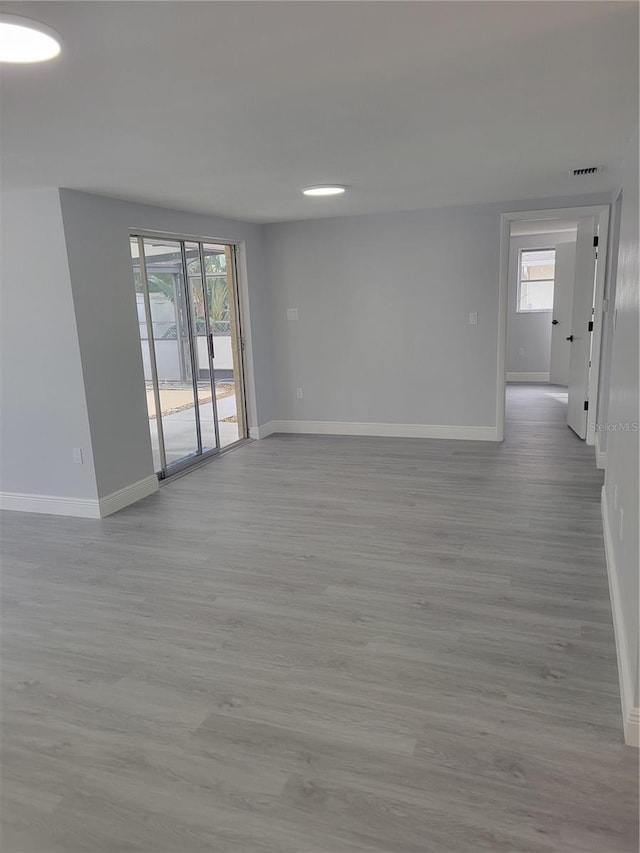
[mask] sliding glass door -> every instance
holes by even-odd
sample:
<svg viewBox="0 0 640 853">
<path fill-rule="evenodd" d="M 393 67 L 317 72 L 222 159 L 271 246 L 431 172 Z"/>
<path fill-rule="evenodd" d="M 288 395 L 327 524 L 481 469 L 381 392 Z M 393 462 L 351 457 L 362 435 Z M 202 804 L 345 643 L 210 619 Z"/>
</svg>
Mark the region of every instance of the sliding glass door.
<svg viewBox="0 0 640 853">
<path fill-rule="evenodd" d="M 241 342 L 236 281 L 236 260 L 233 246 L 205 243 L 202 246 L 202 264 L 205 271 L 205 286 L 209 308 L 212 360 L 215 394 L 219 423 L 219 438 L 221 447 L 227 447 L 246 435 L 243 373 L 240 367 Z"/>
<path fill-rule="evenodd" d="M 164 477 L 246 437 L 241 334 L 236 276 L 236 250 L 232 244 L 204 243 L 198 240 L 132 235 L 131 246 L 150 431 L 156 471 Z"/>
</svg>

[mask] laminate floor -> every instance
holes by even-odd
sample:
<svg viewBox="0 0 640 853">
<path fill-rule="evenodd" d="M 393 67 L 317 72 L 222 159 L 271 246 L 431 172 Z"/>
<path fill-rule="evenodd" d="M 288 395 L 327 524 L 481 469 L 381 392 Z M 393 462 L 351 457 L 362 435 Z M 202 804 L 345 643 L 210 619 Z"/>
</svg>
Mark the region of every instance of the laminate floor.
<svg viewBox="0 0 640 853">
<path fill-rule="evenodd" d="M 261 853 L 475 853 L 482 850 L 515 853 L 637 853 L 637 752 L 622 745 L 616 661 L 600 520 L 600 477 L 592 452 L 566 428 L 562 389 L 545 386 L 510 386 L 505 443 L 345 437 L 277 436 L 249 444 L 165 486 L 157 494 L 103 521 L 6 513 L 3 520 L 2 773 L 3 853 L 74 853 L 78 851 Z"/>
</svg>

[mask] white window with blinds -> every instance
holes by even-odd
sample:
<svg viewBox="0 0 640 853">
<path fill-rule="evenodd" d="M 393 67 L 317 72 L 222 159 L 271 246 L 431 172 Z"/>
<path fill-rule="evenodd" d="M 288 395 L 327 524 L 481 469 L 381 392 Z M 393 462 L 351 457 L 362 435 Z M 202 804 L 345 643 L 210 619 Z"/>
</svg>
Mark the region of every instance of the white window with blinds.
<svg viewBox="0 0 640 853">
<path fill-rule="evenodd" d="M 524 249 L 520 251 L 518 277 L 517 304 L 517 313 L 552 311 L 555 277 L 555 249 L 540 249 L 528 250 Z"/>
</svg>

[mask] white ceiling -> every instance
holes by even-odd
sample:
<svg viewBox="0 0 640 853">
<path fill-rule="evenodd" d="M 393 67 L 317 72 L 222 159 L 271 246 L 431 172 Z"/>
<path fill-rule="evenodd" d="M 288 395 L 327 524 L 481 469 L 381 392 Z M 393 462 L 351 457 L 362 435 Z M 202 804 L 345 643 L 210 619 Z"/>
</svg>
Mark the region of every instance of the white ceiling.
<svg viewBox="0 0 640 853">
<path fill-rule="evenodd" d="M 611 188 L 611 167 L 630 135 L 638 110 L 638 5 L 633 2 L 260 2 L 8 2 L 2 9 L 40 19 L 58 30 L 65 43 L 62 57 L 47 65 L 2 67 L 2 187 L 62 186 L 255 221 L 267 221 L 565 195 Z M 350 192 L 333 200 L 302 197 L 301 186 L 329 181 L 347 184 Z M 569 168 L 603 164 L 602 176 L 569 179 Z"/>
</svg>

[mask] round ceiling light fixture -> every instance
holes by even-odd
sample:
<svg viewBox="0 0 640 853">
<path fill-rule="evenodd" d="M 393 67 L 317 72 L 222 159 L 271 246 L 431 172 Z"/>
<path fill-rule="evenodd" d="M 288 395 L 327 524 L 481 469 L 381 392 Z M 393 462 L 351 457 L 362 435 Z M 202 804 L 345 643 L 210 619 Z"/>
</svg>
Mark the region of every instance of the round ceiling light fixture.
<svg viewBox="0 0 640 853">
<path fill-rule="evenodd" d="M 317 185 L 305 187 L 302 191 L 304 195 L 315 197 L 341 195 L 346 191 L 346 186 L 342 185 L 333 184 L 329 185 Z"/>
<path fill-rule="evenodd" d="M 17 15 L 0 13 L 0 62 L 25 64 L 43 62 L 53 59 L 61 53 L 61 40 L 57 33 L 49 27 L 39 22 Z"/>
</svg>

